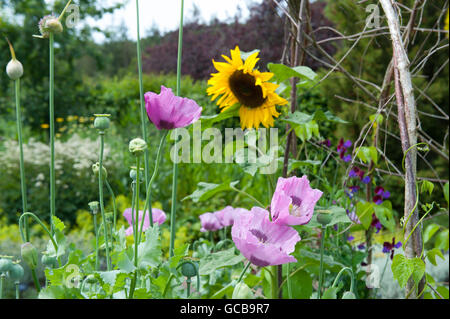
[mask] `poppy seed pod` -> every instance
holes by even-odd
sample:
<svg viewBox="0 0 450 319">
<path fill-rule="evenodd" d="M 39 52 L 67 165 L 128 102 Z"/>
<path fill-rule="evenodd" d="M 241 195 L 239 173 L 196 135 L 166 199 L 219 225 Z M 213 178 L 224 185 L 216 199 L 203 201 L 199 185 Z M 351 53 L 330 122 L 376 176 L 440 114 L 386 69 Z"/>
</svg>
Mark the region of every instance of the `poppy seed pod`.
<svg viewBox="0 0 450 319">
<path fill-rule="evenodd" d="M 93 173 L 96 175 L 94 176 L 99 176 L 100 165 L 98 162 L 94 164 L 93 163 L 92 167 Z M 103 179 L 106 179 L 107 177 L 107 171 L 103 165 L 102 168 L 102 175 Z"/>
<path fill-rule="evenodd" d="M 251 289 L 243 282 L 239 282 L 235 287 L 232 295 L 232 299 L 252 299 L 255 297 L 254 296 Z"/>
<path fill-rule="evenodd" d="M 197 275 L 197 269 L 196 265 L 191 262 L 184 262 L 181 267 L 181 272 L 183 275 L 184 276 L 189 278 L 193 277 Z"/>
<path fill-rule="evenodd" d="M 95 284 L 97 282 L 97 278 L 93 275 L 91 274 L 86 277 L 86 282 L 89 284 Z"/>
<path fill-rule="evenodd" d="M 35 269 L 37 267 L 38 263 L 38 256 L 36 248 L 29 242 L 25 242 L 21 247 L 21 254 L 22 258 L 27 264 L 31 269 Z"/>
<path fill-rule="evenodd" d="M 129 151 L 136 156 L 141 156 L 147 148 L 147 144 L 143 139 L 139 138 L 134 138 L 136 139 L 131 140 L 129 144 Z"/>
<path fill-rule="evenodd" d="M 17 59 L 13 59 L 7 64 L 6 69 L 6 70 L 8 77 L 12 80 L 16 80 L 22 77 L 22 76 L 24 72 L 23 67 L 20 61 L 16 60 Z"/>
<path fill-rule="evenodd" d="M 57 16 L 51 15 L 47 15 L 42 18 L 39 22 L 39 30 L 42 36 L 42 37 L 47 38 L 49 37 L 50 33 L 60 33 L 63 31 L 63 27 Z"/>
<path fill-rule="evenodd" d="M 348 291 L 344 293 L 342 297 L 342 299 L 356 299 L 356 297 L 354 293 L 350 291 Z"/>
<path fill-rule="evenodd" d="M 22 279 L 24 275 L 24 271 L 23 267 L 19 264 L 12 264 L 12 266 L 9 272 L 9 276 L 13 282 L 17 283 Z"/>
<path fill-rule="evenodd" d="M 13 264 L 11 260 L 9 259 L 3 258 L 1 259 L 0 260 L 0 273 L 4 273 L 8 272 L 11 268 Z"/>
<path fill-rule="evenodd" d="M 319 213 L 317 216 L 317 221 L 324 226 L 328 225 L 331 222 L 332 216 L 330 213 Z"/>
<path fill-rule="evenodd" d="M 95 114 L 94 127 L 97 129 L 102 131 L 107 129 L 110 127 L 110 123 L 109 114 Z"/>
</svg>

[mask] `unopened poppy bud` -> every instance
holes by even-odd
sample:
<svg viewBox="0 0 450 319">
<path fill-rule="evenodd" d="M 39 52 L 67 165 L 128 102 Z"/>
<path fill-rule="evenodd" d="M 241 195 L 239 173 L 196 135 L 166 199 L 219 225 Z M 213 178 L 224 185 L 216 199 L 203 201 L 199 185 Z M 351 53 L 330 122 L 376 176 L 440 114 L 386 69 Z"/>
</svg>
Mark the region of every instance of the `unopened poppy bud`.
<svg viewBox="0 0 450 319">
<path fill-rule="evenodd" d="M 342 299 L 356 299 L 356 297 L 354 293 L 350 291 L 348 291 L 344 293 L 342 297 Z"/>
<path fill-rule="evenodd" d="M 27 264 L 31 269 L 35 269 L 37 267 L 38 263 L 38 256 L 36 248 L 29 242 L 27 242 L 21 246 L 21 254 L 22 258 Z"/>
<path fill-rule="evenodd" d="M 57 265 L 57 258 L 54 256 L 50 256 L 43 254 L 41 260 L 42 264 L 49 268 L 55 268 Z"/>
<path fill-rule="evenodd" d="M 88 204 L 88 205 L 92 214 L 95 215 L 98 213 L 99 207 L 99 203 L 98 201 L 94 201 L 89 203 Z"/>
<path fill-rule="evenodd" d="M 147 144 L 143 139 L 139 138 L 134 138 L 136 139 L 131 140 L 129 144 L 129 151 L 136 156 L 141 156 L 147 148 Z"/>
<path fill-rule="evenodd" d="M 331 221 L 332 219 L 332 215 L 329 213 L 324 213 L 322 212 L 317 215 L 317 221 L 324 226 L 328 225 Z"/>
<path fill-rule="evenodd" d="M 100 165 L 98 162 L 92 165 L 93 174 L 94 172 L 95 176 L 97 176 L 99 175 Z M 107 171 L 103 165 L 102 168 L 102 175 L 103 179 L 106 179 L 107 177 Z"/>
<path fill-rule="evenodd" d="M 11 260 L 6 258 L 2 258 L 1 260 L 0 258 L 0 273 L 4 273 L 8 272 L 11 268 L 13 264 Z"/>
<path fill-rule="evenodd" d="M 235 287 L 232 295 L 232 299 L 250 299 L 254 298 L 254 296 L 250 288 L 243 282 L 239 282 Z"/>
<path fill-rule="evenodd" d="M 136 167 L 131 167 L 130 174 L 130 178 L 135 182 L 137 178 L 137 172 Z M 143 181 L 143 169 L 141 169 L 140 172 L 140 181 Z"/>
<path fill-rule="evenodd" d="M 113 223 L 113 216 L 114 216 L 112 212 L 107 212 L 106 214 L 105 212 L 105 216 L 106 222 L 110 224 Z"/>
<path fill-rule="evenodd" d="M 60 33 L 63 31 L 63 27 L 57 16 L 51 15 L 47 15 L 42 18 L 39 22 L 39 30 L 42 36 L 42 37 L 47 38 L 49 37 L 50 33 Z"/>
<path fill-rule="evenodd" d="M 181 268 L 181 272 L 183 275 L 184 276 L 189 278 L 197 275 L 197 269 L 196 265 L 191 262 L 186 262 L 182 264 Z"/>
<path fill-rule="evenodd" d="M 7 65 L 6 70 L 6 72 L 10 79 L 15 80 L 16 80 L 22 77 L 23 73 L 24 72 L 23 67 L 20 61 L 12 59 Z"/>
<path fill-rule="evenodd" d="M 95 114 L 94 127 L 99 130 L 102 131 L 103 131 L 109 128 L 110 126 L 110 118 L 109 120 L 110 114 Z"/>
<path fill-rule="evenodd" d="M 17 283 L 18 282 L 22 279 L 24 275 L 24 271 L 23 267 L 19 264 L 12 264 L 12 266 L 10 270 L 9 271 L 9 276 L 13 282 Z"/>
</svg>

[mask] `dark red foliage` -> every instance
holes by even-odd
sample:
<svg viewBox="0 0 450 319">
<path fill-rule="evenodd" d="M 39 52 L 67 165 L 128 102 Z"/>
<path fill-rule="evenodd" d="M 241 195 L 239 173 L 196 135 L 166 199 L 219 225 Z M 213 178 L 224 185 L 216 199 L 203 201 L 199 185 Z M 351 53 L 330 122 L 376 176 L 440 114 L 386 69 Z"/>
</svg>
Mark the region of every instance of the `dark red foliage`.
<svg viewBox="0 0 450 319">
<path fill-rule="evenodd" d="M 237 44 L 242 51 L 251 51 L 259 48 L 261 59 L 258 64 L 260 70 L 264 70 L 268 62 L 280 63 L 284 44 L 284 16 L 280 16 L 271 0 L 264 0 L 261 4 L 255 5 L 250 9 L 251 14 L 246 23 L 239 23 L 236 18 L 235 23 L 227 24 L 216 21 L 208 25 L 204 25 L 193 22 L 184 25 L 183 43 L 182 74 L 189 75 L 195 79 L 207 79 L 215 70 L 212 64 L 212 59 L 223 61 L 221 54 L 230 55 L 230 49 L 234 49 Z M 146 49 L 144 53 L 144 71 L 148 73 L 175 73 L 177 61 L 178 31 L 174 31 L 165 35 L 159 44 Z M 316 2 L 311 4 L 311 12 L 313 29 L 322 26 L 332 24 L 323 16 L 323 9 L 326 3 Z M 314 34 L 318 40 L 334 35 L 331 31 L 325 30 Z M 316 70 L 319 64 L 308 56 L 305 64 Z M 334 54 L 334 48 L 330 46 L 323 46 L 330 54 Z"/>
</svg>

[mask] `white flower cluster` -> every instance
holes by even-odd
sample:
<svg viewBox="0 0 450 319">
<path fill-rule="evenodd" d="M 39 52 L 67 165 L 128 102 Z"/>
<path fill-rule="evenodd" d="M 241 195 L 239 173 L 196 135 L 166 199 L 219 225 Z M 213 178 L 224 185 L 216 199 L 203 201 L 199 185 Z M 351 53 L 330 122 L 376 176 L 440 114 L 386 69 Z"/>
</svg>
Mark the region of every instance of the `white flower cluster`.
<svg viewBox="0 0 450 319">
<path fill-rule="evenodd" d="M 69 161 L 73 163 L 73 168 L 79 176 L 82 170 L 91 170 L 92 164 L 98 161 L 99 145 L 99 140 L 92 140 L 87 138 L 83 138 L 75 134 L 67 142 L 55 141 L 55 170 L 61 170 L 64 163 Z M 26 165 L 42 166 L 50 164 L 50 146 L 30 138 L 28 143 L 23 145 L 24 159 Z M 14 140 L 8 140 L 4 142 L 4 149 L 0 151 L 0 167 L 7 169 L 11 169 L 18 168 L 20 155 L 18 142 Z M 115 163 L 120 163 L 121 161 L 117 154 L 111 154 L 111 149 L 105 144 L 104 153 L 104 166 L 107 167 Z"/>
</svg>

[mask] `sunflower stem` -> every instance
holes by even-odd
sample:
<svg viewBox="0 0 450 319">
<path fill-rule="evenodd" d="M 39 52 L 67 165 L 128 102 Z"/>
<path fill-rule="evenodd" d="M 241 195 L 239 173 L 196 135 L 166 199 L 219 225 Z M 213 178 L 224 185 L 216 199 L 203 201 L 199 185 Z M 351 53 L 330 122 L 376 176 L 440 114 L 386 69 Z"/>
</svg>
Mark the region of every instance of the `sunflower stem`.
<svg viewBox="0 0 450 319">
<path fill-rule="evenodd" d="M 172 194 L 172 201 L 170 222 L 171 222 L 170 238 L 169 255 L 172 257 L 174 254 L 174 245 L 176 229 L 176 222 L 175 218 L 176 212 L 176 201 L 177 187 L 178 169 L 178 165 L 176 161 L 174 161 L 173 166 Z M 181 12 L 180 17 L 179 36 L 178 47 L 177 70 L 177 80 L 176 95 L 179 96 L 180 95 L 181 81 L 181 70 L 182 54 L 183 32 L 184 3 L 184 0 L 181 0 Z M 176 155 L 177 151 L 177 142 L 176 140 L 174 146 Z M 176 134 L 176 128 L 175 131 Z M 177 136 L 177 134 L 174 135 Z"/>
</svg>

